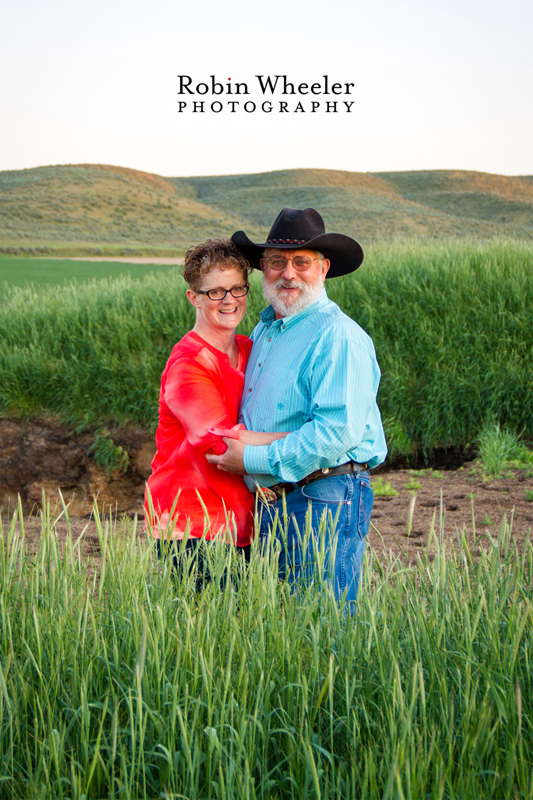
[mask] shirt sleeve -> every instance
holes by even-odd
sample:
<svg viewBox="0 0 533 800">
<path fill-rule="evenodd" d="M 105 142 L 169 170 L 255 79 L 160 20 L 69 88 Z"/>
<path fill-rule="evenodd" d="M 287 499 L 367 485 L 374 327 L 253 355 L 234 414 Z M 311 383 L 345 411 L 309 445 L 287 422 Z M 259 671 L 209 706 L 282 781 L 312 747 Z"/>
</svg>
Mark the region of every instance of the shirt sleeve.
<svg viewBox="0 0 533 800">
<path fill-rule="evenodd" d="M 308 381 L 308 388 L 310 399 L 310 420 L 297 430 L 267 446 L 254 447 L 247 444 L 244 450 L 244 462 L 247 474 L 255 475 L 273 475 L 281 481 L 296 482 L 317 469 L 333 464 L 350 451 L 356 449 L 364 437 L 367 424 L 376 397 L 380 374 L 375 358 L 364 346 L 347 338 L 339 337 L 328 340 L 315 357 Z"/>
<path fill-rule="evenodd" d="M 210 371 L 193 359 L 182 358 L 176 361 L 168 373 L 164 391 L 165 403 L 181 424 L 188 442 L 202 452 L 224 453 L 227 448 L 221 437 L 211 432 L 210 428 L 231 428 L 236 422 L 229 417 L 223 393 Z"/>
</svg>

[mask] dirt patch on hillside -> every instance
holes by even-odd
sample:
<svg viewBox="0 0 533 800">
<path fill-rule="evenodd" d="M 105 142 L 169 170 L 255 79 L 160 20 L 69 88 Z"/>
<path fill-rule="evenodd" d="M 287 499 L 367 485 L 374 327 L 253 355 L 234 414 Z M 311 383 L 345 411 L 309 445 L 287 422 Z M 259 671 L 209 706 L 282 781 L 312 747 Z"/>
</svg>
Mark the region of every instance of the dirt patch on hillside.
<svg viewBox="0 0 533 800">
<path fill-rule="evenodd" d="M 145 480 L 150 475 L 150 465 L 155 449 L 153 433 L 135 425 L 112 430 L 113 442 L 128 451 L 129 463 L 126 469 L 116 469 L 109 473 L 94 463 L 91 448 L 95 438 L 89 431 L 76 435 L 66 426 L 45 417 L 30 421 L 0 420 L 0 505 L 3 521 L 7 523 L 20 498 L 26 521 L 26 541 L 31 550 L 36 546 L 41 530 L 40 514 L 44 501 L 54 519 L 59 518 L 55 526 L 60 543 L 69 537 L 75 540 L 83 534 L 83 554 L 91 559 L 99 557 L 99 541 L 92 513 L 95 500 L 102 514 L 114 516 L 114 531 L 130 531 L 132 518 L 139 518 L 138 532 L 142 532 L 144 515 L 142 504 Z M 460 454 L 452 454 L 443 459 L 442 455 L 434 463 L 440 469 L 382 469 L 372 477 L 376 493 L 369 544 L 380 555 L 393 554 L 408 562 L 415 560 L 435 534 L 456 548 L 461 531 L 466 531 L 470 549 L 475 555 L 488 541 L 488 536 L 497 537 L 503 517 L 512 525 L 512 537 L 519 544 L 533 528 L 533 501 L 526 499 L 533 496 L 533 470 L 506 470 L 501 478 L 486 478 L 477 462 L 471 460 L 461 464 Z M 59 491 L 69 508 L 69 522 L 62 511 Z"/>
</svg>

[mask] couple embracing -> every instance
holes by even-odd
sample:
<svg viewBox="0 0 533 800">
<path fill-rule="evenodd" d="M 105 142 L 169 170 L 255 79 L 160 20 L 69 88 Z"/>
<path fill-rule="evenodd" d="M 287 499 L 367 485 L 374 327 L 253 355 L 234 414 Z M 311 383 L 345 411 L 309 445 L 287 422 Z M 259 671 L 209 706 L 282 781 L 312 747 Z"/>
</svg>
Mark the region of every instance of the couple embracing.
<svg viewBox="0 0 533 800">
<path fill-rule="evenodd" d="M 372 339 L 328 298 L 324 280 L 354 272 L 364 260 L 360 244 L 346 235 L 325 232 L 324 221 L 315 209 L 282 209 L 264 243 L 256 245 L 240 230 L 229 240 L 210 240 L 187 251 L 183 275 L 189 286 L 187 297 L 196 309 L 196 326 L 174 347 L 162 376 L 155 456 L 147 486 L 146 510 L 150 529 L 158 539 L 187 539 L 186 548 L 194 548 L 201 539 L 233 543 L 248 557 L 256 493 L 261 501 L 261 537 L 278 537 L 280 575 L 296 583 L 311 572 L 316 545 L 324 547 L 329 578 L 337 598 L 355 601 L 373 500 L 368 471 L 386 457 L 385 438 L 376 399 L 380 376 Z M 270 305 L 263 311 L 250 339 L 234 332 L 245 315 L 249 273 L 254 268 L 263 271 L 263 292 Z M 315 541 L 323 514 L 337 522 Z M 282 519 L 286 507 L 288 529 L 272 524 L 278 515 Z M 313 534 L 304 544 L 301 538 L 310 517 Z"/>
</svg>

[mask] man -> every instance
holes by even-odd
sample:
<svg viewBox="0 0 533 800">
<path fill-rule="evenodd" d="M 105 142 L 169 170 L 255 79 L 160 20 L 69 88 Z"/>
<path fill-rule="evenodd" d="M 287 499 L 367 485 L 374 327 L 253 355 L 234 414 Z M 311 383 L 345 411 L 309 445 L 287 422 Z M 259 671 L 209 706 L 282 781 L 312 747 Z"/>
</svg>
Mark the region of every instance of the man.
<svg viewBox="0 0 533 800">
<path fill-rule="evenodd" d="M 240 230 L 231 238 L 255 266 L 263 271 L 263 291 L 270 304 L 252 334 L 254 344 L 246 372 L 240 420 L 250 430 L 289 432 L 284 438 L 265 446 L 246 446 L 236 439 L 226 438 L 228 450 L 221 456 L 207 456 L 221 469 L 244 476 L 249 487 L 267 487 L 264 493 L 272 503 L 262 515 L 261 534 L 267 536 L 277 515 L 282 520 L 285 506 L 289 521 L 288 530 L 273 526 L 280 545 L 280 573 L 295 582 L 308 577 L 317 547 L 325 549 L 327 570 L 337 597 L 355 602 L 373 500 L 368 470 L 384 460 L 387 450 L 376 398 L 380 376 L 372 339 L 327 297 L 324 280 L 353 272 L 363 262 L 363 251 L 356 241 L 342 234 L 326 234 L 323 220 L 315 209 L 299 210 L 284 208 L 277 218 L 265 243 L 256 245 Z M 311 521 L 313 534 L 305 545 L 306 519 Z"/>
</svg>

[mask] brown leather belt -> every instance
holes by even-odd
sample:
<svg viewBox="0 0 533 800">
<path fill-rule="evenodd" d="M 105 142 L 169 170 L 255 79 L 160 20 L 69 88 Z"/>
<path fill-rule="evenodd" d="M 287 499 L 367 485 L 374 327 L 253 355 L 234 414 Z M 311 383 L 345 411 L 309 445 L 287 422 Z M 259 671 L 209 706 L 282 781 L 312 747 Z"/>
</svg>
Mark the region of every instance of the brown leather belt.
<svg viewBox="0 0 533 800">
<path fill-rule="evenodd" d="M 257 491 L 259 499 L 271 504 L 282 498 L 283 494 L 287 494 L 295 490 L 295 486 L 302 487 L 307 485 L 312 482 L 338 475 L 358 473 L 369 469 L 369 465 L 350 461 L 337 467 L 327 467 L 314 471 L 296 483 L 279 483 L 269 487 L 258 487 Z"/>
</svg>

